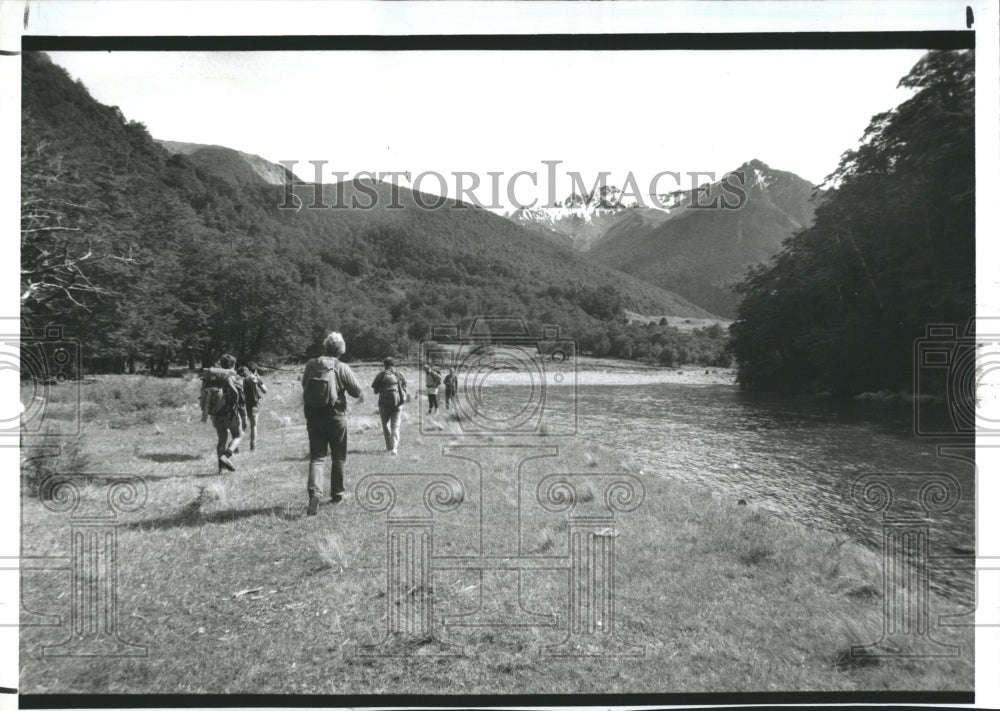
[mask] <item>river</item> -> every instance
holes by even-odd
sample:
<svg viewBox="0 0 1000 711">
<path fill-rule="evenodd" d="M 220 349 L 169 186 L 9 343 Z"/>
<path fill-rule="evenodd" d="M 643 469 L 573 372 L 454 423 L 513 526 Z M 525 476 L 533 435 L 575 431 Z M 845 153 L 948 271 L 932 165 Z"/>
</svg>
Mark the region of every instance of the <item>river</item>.
<svg viewBox="0 0 1000 711">
<path fill-rule="evenodd" d="M 779 396 L 747 393 L 732 385 L 653 383 L 638 385 L 581 385 L 577 390 L 579 436 L 610 449 L 620 451 L 642 467 L 645 477 L 664 476 L 703 486 L 736 504 L 739 500 L 804 525 L 847 536 L 877 551 L 882 544 L 882 515 L 861 510 L 851 496 L 852 484 L 866 474 L 946 473 L 954 477 L 961 487 L 961 498 L 953 510 L 931 515 L 929 555 L 972 555 L 975 549 L 975 474 L 970 462 L 938 455 L 939 441 L 914 436 L 912 404 L 895 402 L 859 401 L 843 402 L 827 398 Z M 892 478 L 896 497 L 889 513 L 922 516 L 916 492 L 926 478 L 897 476 Z M 931 586 L 945 594 L 970 591 L 971 573 L 932 571 Z M 573 389 L 549 388 L 545 407 L 566 411 Z M 490 395 L 496 402 L 525 395 L 516 386 L 500 385 Z"/>
</svg>

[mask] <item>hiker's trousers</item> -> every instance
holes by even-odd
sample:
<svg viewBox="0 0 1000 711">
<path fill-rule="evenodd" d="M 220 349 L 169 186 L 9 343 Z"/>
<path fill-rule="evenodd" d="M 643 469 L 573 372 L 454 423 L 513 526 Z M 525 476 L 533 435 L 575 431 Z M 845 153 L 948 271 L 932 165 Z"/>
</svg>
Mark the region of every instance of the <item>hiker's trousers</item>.
<svg viewBox="0 0 1000 711">
<path fill-rule="evenodd" d="M 344 492 L 343 474 L 347 453 L 347 417 L 324 414 L 307 416 L 307 429 L 309 440 L 310 458 L 307 487 L 310 495 L 322 497 L 323 466 L 328 451 L 332 459 L 330 493 L 332 497 Z"/>
<path fill-rule="evenodd" d="M 401 408 L 386 408 L 380 405 L 379 411 L 386 448 L 387 451 L 395 451 L 398 447 L 400 435 Z"/>
</svg>

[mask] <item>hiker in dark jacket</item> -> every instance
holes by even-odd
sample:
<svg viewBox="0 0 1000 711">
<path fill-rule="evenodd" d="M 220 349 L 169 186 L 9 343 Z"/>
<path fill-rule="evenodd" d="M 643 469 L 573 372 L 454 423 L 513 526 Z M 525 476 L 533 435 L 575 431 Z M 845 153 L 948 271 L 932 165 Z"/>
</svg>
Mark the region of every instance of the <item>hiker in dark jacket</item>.
<svg viewBox="0 0 1000 711">
<path fill-rule="evenodd" d="M 397 456 L 400 436 L 401 407 L 404 402 L 406 385 L 405 377 L 400 373 L 394 370 L 394 361 L 390 356 L 383 360 L 384 369 L 377 374 L 372 383 L 372 389 L 378 397 L 378 406 L 387 452 L 393 456 Z"/>
<path fill-rule="evenodd" d="M 445 394 L 445 401 L 446 409 L 450 409 L 451 403 L 457 392 L 457 375 L 454 368 L 450 367 L 444 378 Z"/>
<path fill-rule="evenodd" d="M 221 409 L 211 415 L 213 425 L 217 433 L 217 454 L 220 474 L 224 468 L 235 472 L 235 466 L 232 461 L 232 456 L 238 448 L 243 432 L 245 417 L 245 409 L 240 379 L 235 370 L 236 358 L 226 353 L 219 360 L 218 367 L 203 369 L 202 376 L 204 386 L 209 388 L 221 386 L 227 380 L 237 387 L 237 396 L 234 402 L 227 402 L 222 405 Z"/>
<path fill-rule="evenodd" d="M 250 451 L 255 450 L 256 446 L 259 415 L 264 393 L 266 395 L 267 389 L 258 371 L 257 363 L 249 362 L 243 370 L 243 386 L 246 403 L 250 440 Z"/>
<path fill-rule="evenodd" d="M 332 504 L 341 501 L 344 495 L 343 476 L 347 453 L 347 407 L 345 393 L 357 399 L 358 403 L 363 402 L 363 395 L 350 367 L 339 361 L 347 347 L 340 333 L 331 332 L 323 342 L 323 354 L 307 362 L 302 380 L 304 409 L 308 432 L 310 461 L 307 486 L 309 495 L 307 515 L 315 515 L 322 495 L 322 477 L 324 460 L 329 450 L 332 459 L 330 492 Z"/>
</svg>

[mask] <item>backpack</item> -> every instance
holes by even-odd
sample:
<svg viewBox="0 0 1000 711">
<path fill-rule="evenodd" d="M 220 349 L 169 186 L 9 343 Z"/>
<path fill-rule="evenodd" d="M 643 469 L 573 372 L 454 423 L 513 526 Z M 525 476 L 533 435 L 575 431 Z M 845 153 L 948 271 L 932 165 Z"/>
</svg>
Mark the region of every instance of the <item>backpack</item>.
<svg viewBox="0 0 1000 711">
<path fill-rule="evenodd" d="M 221 387 L 214 386 L 212 387 L 203 387 L 201 391 L 201 398 L 200 398 L 202 413 L 202 422 L 207 421 L 208 416 L 214 415 L 221 411 L 225 404 L 223 393 Z"/>
<path fill-rule="evenodd" d="M 378 403 L 379 407 L 391 410 L 397 409 L 402 403 L 402 393 L 401 382 L 397 374 L 391 370 L 384 370 L 381 375 L 380 390 L 378 396 Z"/>
<path fill-rule="evenodd" d="M 262 393 L 260 385 L 255 376 L 251 375 L 244 378 L 243 383 L 244 391 L 247 407 L 251 408 L 256 406 L 262 401 Z"/>
<path fill-rule="evenodd" d="M 241 384 L 234 375 L 226 378 L 214 381 L 218 384 L 203 388 L 204 409 L 208 414 L 213 416 L 226 413 L 236 414 L 244 400 Z"/>
<path fill-rule="evenodd" d="M 334 404 L 338 398 L 338 394 L 335 385 L 330 381 L 335 372 L 332 368 L 321 375 L 312 377 L 306 382 L 303 394 L 303 403 L 306 408 L 314 409 L 325 408 Z"/>
<path fill-rule="evenodd" d="M 436 387 L 440 386 L 442 381 L 440 373 L 434 370 L 430 370 L 428 374 L 428 387 Z"/>
<path fill-rule="evenodd" d="M 223 382 L 221 387 L 224 398 L 225 405 L 224 410 L 230 412 L 235 413 L 241 406 L 245 406 L 245 399 L 242 381 L 238 376 L 228 378 Z"/>
</svg>

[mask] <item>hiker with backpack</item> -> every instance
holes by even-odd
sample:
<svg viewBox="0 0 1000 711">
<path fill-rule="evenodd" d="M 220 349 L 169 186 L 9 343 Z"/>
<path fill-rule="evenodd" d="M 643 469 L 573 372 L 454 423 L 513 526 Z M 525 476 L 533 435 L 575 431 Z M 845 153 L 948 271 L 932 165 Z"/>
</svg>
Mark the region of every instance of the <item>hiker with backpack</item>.
<svg viewBox="0 0 1000 711">
<path fill-rule="evenodd" d="M 224 469 L 236 471 L 231 457 L 238 448 L 246 423 L 245 400 L 242 387 L 242 380 L 234 369 L 237 360 L 231 355 L 225 354 L 218 360 L 218 367 L 206 368 L 202 371 L 203 384 L 201 396 L 203 422 L 210 417 L 217 434 L 217 453 L 220 475 Z"/>
<path fill-rule="evenodd" d="M 394 361 L 390 356 L 383 360 L 384 369 L 377 374 L 372 383 L 372 389 L 378 397 L 378 408 L 385 440 L 386 450 L 392 456 L 398 455 L 398 447 L 400 435 L 401 406 L 409 399 L 406 389 L 406 381 L 403 375 L 394 370 Z"/>
<path fill-rule="evenodd" d="M 450 409 L 452 399 L 454 398 L 457 392 L 457 375 L 454 367 L 450 367 L 444 378 L 445 394 L 445 401 L 446 409 Z"/>
<path fill-rule="evenodd" d="M 308 361 L 302 379 L 304 412 L 307 425 L 310 458 L 307 487 L 309 496 L 307 515 L 316 515 L 322 492 L 322 480 L 324 461 L 329 450 L 332 460 L 330 494 L 332 503 L 340 502 L 344 495 L 344 467 L 347 455 L 347 407 L 345 392 L 361 403 L 365 400 L 351 368 L 339 360 L 346 350 L 346 344 L 340 333 L 332 332 L 323 340 L 323 354 Z"/>
<path fill-rule="evenodd" d="M 256 363 L 250 362 L 244 368 L 243 386 L 246 403 L 250 440 L 250 450 L 254 451 L 256 447 L 256 439 L 260 410 L 263 398 L 267 391 L 262 379 L 258 372 L 258 367 Z"/>
<path fill-rule="evenodd" d="M 429 407 L 428 414 L 432 414 L 438 410 L 438 389 L 441 385 L 442 379 L 440 372 L 431 364 L 427 364 L 425 367 L 426 378 L 425 385 L 428 397 Z"/>
</svg>

